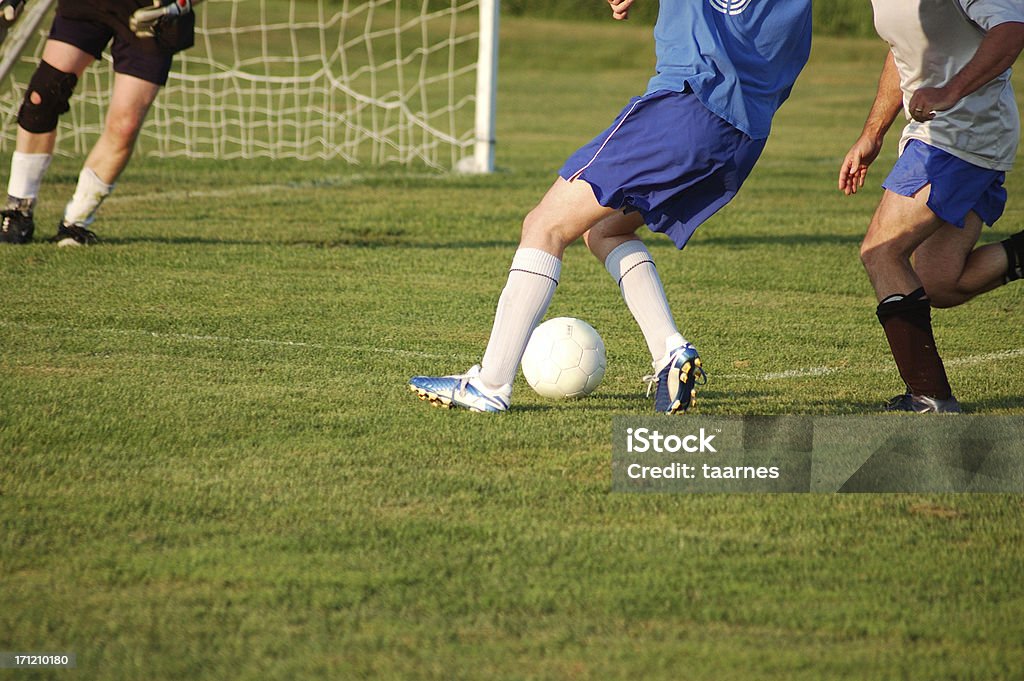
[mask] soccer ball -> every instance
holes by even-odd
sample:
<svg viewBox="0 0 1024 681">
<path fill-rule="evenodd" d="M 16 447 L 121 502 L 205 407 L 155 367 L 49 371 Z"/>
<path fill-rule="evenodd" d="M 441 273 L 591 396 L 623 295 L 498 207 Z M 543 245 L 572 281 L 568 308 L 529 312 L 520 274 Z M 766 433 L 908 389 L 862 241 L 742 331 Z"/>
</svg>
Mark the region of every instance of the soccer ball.
<svg viewBox="0 0 1024 681">
<path fill-rule="evenodd" d="M 594 328 L 578 318 L 559 317 L 545 321 L 535 329 L 528 343 L 522 362 L 523 373 L 530 386 L 541 396 L 552 398 L 573 398 L 588 395 L 598 387 L 606 371 L 606 355 L 603 340 Z"/>
</svg>

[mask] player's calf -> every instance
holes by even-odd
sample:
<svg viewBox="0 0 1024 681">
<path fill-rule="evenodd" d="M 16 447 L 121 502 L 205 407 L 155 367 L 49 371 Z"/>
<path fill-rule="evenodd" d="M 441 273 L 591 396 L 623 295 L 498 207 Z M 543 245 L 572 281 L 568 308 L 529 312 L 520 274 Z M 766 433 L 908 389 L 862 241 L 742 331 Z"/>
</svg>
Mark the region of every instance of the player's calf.
<svg viewBox="0 0 1024 681">
<path fill-rule="evenodd" d="M 937 351 L 931 323 L 931 305 L 924 289 L 920 288 L 908 294 L 888 296 L 877 305 L 876 314 L 885 334 L 901 377 L 907 388 L 907 394 L 890 400 L 887 410 L 922 412 L 929 411 L 940 411 L 935 405 L 956 404 L 942 360 Z M 950 408 L 941 411 L 954 411 Z"/>
</svg>

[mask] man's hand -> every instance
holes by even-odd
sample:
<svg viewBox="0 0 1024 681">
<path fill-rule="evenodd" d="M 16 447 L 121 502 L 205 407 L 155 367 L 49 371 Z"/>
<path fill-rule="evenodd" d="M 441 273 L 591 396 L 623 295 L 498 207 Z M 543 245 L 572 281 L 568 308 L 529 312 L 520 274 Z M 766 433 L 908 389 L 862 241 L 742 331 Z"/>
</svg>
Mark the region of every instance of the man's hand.
<svg viewBox="0 0 1024 681">
<path fill-rule="evenodd" d="M 869 166 L 878 156 L 882 148 L 882 139 L 868 135 L 862 135 L 854 144 L 848 152 L 840 169 L 838 181 L 838 188 L 848 196 L 854 194 L 863 187 Z"/>
<path fill-rule="evenodd" d="M 20 14 L 26 0 L 2 0 L 0 3 L 0 14 L 2 14 L 2 20 L 9 25 L 14 23 Z"/>
<path fill-rule="evenodd" d="M 129 22 L 130 29 L 139 37 L 154 37 L 161 23 L 192 12 L 193 0 L 154 0 L 151 7 L 137 9 L 132 15 Z"/>
<path fill-rule="evenodd" d="M 619 21 L 628 19 L 628 14 L 630 6 L 633 4 L 633 0 L 608 0 L 610 6 L 612 11 L 612 15 L 614 19 Z"/>
<path fill-rule="evenodd" d="M 922 88 L 916 91 L 912 97 L 908 107 L 910 116 L 919 123 L 934 119 L 937 112 L 948 110 L 958 103 L 961 98 L 950 92 L 948 88 Z"/>
</svg>

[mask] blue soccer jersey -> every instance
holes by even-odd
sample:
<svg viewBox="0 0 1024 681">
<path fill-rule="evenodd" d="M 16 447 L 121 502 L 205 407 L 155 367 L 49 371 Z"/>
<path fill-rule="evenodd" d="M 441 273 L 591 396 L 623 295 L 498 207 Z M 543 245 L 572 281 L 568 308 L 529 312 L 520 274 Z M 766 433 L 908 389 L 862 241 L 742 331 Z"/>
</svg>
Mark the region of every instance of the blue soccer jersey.
<svg viewBox="0 0 1024 681">
<path fill-rule="evenodd" d="M 774 114 L 789 95 L 796 79 L 809 57 L 811 42 L 811 0 L 662 0 L 654 34 L 656 43 L 657 73 L 649 82 L 647 93 L 661 90 L 684 91 L 688 86 L 708 109 L 754 139 L 767 139 Z"/>
</svg>

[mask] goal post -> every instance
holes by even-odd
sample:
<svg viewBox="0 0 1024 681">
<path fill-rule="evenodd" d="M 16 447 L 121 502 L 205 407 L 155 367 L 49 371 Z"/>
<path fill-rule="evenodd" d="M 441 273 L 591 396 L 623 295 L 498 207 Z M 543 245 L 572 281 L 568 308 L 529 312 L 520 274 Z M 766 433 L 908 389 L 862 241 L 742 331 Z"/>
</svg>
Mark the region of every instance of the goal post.
<svg viewBox="0 0 1024 681">
<path fill-rule="evenodd" d="M 499 0 L 207 0 L 196 7 L 196 45 L 176 56 L 170 78 L 151 109 L 135 153 L 161 157 L 211 158 L 338 159 L 358 165 L 396 165 L 478 173 L 493 172 L 494 162 Z M 15 146 L 17 113 L 29 79 L 40 57 L 56 0 L 29 0 L 24 14 L 0 46 L 0 149 L 9 153 Z M 83 155 L 100 135 L 113 81 L 108 53 L 103 62 L 87 69 L 59 126 L 58 154 Z"/>
<path fill-rule="evenodd" d="M 500 0 L 480 0 L 479 10 L 479 28 L 474 129 L 475 139 L 472 167 L 459 169 L 467 172 L 486 173 L 492 172 L 494 168 L 497 82 L 498 68 L 498 42 Z"/>
</svg>

